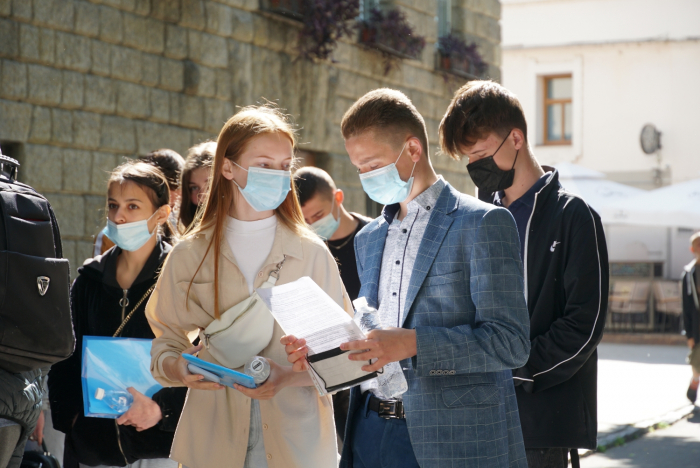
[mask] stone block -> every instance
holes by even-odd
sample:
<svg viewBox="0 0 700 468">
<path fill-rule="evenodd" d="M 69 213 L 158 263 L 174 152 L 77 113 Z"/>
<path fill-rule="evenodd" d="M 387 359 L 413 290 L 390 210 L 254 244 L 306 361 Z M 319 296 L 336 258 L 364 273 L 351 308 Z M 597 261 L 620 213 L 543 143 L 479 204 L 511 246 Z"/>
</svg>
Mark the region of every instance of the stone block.
<svg viewBox="0 0 700 468">
<path fill-rule="evenodd" d="M 148 88 L 135 84 L 122 82 L 117 84 L 117 114 L 132 118 L 147 118 L 150 114 L 149 109 Z"/>
<path fill-rule="evenodd" d="M 222 37 L 217 36 L 205 33 L 203 33 L 201 42 L 202 54 L 199 60 L 202 64 L 212 67 L 219 68 L 226 68 L 228 65 L 228 50 L 226 40 Z"/>
<path fill-rule="evenodd" d="M 22 142 L 27 141 L 29 133 L 32 110 L 32 106 L 28 104 L 4 100 L 0 100 L 0 139 Z"/>
<path fill-rule="evenodd" d="M 253 15 L 248 11 L 234 9 L 231 20 L 231 37 L 236 40 L 244 42 L 252 42 L 254 35 L 254 28 Z"/>
<path fill-rule="evenodd" d="M 203 98 L 185 95 L 180 95 L 179 104 L 179 123 L 183 126 L 200 129 L 203 128 L 204 119 L 203 118 Z"/>
<path fill-rule="evenodd" d="M 136 48 L 144 48 L 147 43 L 147 36 L 148 22 L 147 18 L 135 15 L 125 14 L 123 18 L 123 26 L 124 30 L 123 41 L 124 45 Z"/>
<path fill-rule="evenodd" d="M 76 241 L 76 266 L 78 267 L 82 265 L 86 260 L 92 258 L 94 253 L 94 238 L 88 241 L 82 240 Z M 86 231 L 88 230 L 88 226 L 86 224 Z M 76 273 L 77 275 L 77 268 Z"/>
<path fill-rule="evenodd" d="M 218 69 L 215 70 L 216 76 L 216 92 L 215 96 L 219 99 L 230 100 L 231 96 L 231 78 L 230 74 L 228 70 L 222 70 Z"/>
<path fill-rule="evenodd" d="M 83 106 L 84 88 L 84 75 L 77 72 L 67 71 L 63 71 L 62 94 L 62 98 L 61 103 L 63 107 L 70 108 L 79 108 Z"/>
<path fill-rule="evenodd" d="M 187 55 L 187 30 L 178 26 L 167 24 L 165 31 L 165 56 L 174 59 L 184 59 Z"/>
<path fill-rule="evenodd" d="M 19 24 L 19 52 L 21 57 L 33 61 L 38 61 L 40 57 L 39 48 L 39 28 L 24 23 Z"/>
<path fill-rule="evenodd" d="M 8 16 L 11 14 L 12 6 L 12 1 L 10 0 L 0 0 L 0 16 Z"/>
<path fill-rule="evenodd" d="M 123 13 L 116 9 L 105 6 L 101 6 L 99 15 L 100 31 L 99 36 L 101 40 L 112 43 L 121 44 L 124 37 Z"/>
<path fill-rule="evenodd" d="M 31 1 L 27 0 L 12 0 L 12 15 L 13 17 L 25 20 L 31 20 L 32 16 L 32 6 Z M 6 3 L 10 3 L 9 1 Z"/>
<path fill-rule="evenodd" d="M 91 168 L 91 182 L 90 193 L 106 194 L 107 188 L 107 182 L 110 176 L 111 171 L 118 165 L 118 157 L 110 153 L 95 152 L 93 155 L 93 160 Z M 104 209 L 106 199 L 102 198 L 102 206 Z"/>
<path fill-rule="evenodd" d="M 13 58 L 17 56 L 19 52 L 19 44 L 18 23 L 10 20 L 0 19 L 0 56 L 3 56 Z"/>
<path fill-rule="evenodd" d="M 127 153 L 134 153 L 136 149 L 136 144 L 134 128 L 134 123 L 131 119 L 113 116 L 103 116 L 101 138 L 100 148 Z"/>
<path fill-rule="evenodd" d="M 104 194 L 107 190 L 102 190 L 99 196 L 85 196 L 85 231 L 84 235 L 93 237 L 103 229 L 106 223 L 106 215 L 105 211 L 106 207 L 106 198 Z M 88 243 L 91 249 L 93 247 L 93 243 Z"/>
<path fill-rule="evenodd" d="M 170 117 L 170 106 L 169 93 L 163 90 L 152 88 L 149 91 L 149 99 L 151 114 L 151 119 L 163 122 L 168 122 Z"/>
<path fill-rule="evenodd" d="M 219 133 L 224 124 L 233 113 L 233 109 L 231 103 L 212 99 L 206 99 L 204 107 L 204 118 L 205 124 L 204 128 L 206 132 Z"/>
<path fill-rule="evenodd" d="M 146 16 L 151 13 L 151 0 L 134 0 L 134 12 L 138 14 Z"/>
<path fill-rule="evenodd" d="M 260 47 L 265 47 L 268 45 L 269 37 L 269 32 L 270 20 L 262 16 L 258 15 L 253 15 L 253 27 L 254 31 L 253 40 L 253 44 Z"/>
<path fill-rule="evenodd" d="M 128 81 L 137 82 L 141 81 L 142 75 L 142 52 L 125 47 L 113 46 L 112 53 L 112 60 L 111 73 L 113 77 Z"/>
<path fill-rule="evenodd" d="M 233 8 L 227 6 L 209 1 L 205 3 L 206 15 L 206 30 L 214 34 L 227 37 L 231 35 L 232 31 Z"/>
<path fill-rule="evenodd" d="M 175 23 L 179 21 L 181 16 L 180 5 L 180 0 L 151 0 L 151 13 L 154 18 L 167 22 Z"/>
<path fill-rule="evenodd" d="M 215 96 L 216 92 L 216 71 L 219 71 L 211 68 L 206 67 L 202 66 L 203 67 L 199 67 L 200 75 L 199 79 L 199 83 L 196 94 L 207 97 L 211 97 Z"/>
<path fill-rule="evenodd" d="M 97 40 L 91 40 L 91 61 L 92 65 L 91 72 L 98 75 L 108 76 L 110 74 L 111 68 L 112 46 L 110 44 Z"/>
<path fill-rule="evenodd" d="M 204 30 L 206 23 L 206 15 L 203 0 L 182 0 L 182 16 L 180 20 L 180 24 L 185 27 L 200 30 Z"/>
<path fill-rule="evenodd" d="M 62 1 L 52 0 L 33 0 L 34 14 L 34 18 L 37 23 L 61 30 L 68 31 L 73 31 L 75 11 L 73 1 L 61 0 Z"/>
<path fill-rule="evenodd" d="M 40 28 L 39 33 L 39 47 L 40 61 L 47 64 L 52 64 L 55 62 L 56 48 L 56 41 L 55 32 L 44 28 Z"/>
<path fill-rule="evenodd" d="M 165 147 L 170 148 L 179 153 L 184 155 L 189 147 L 191 142 L 191 136 L 189 130 L 172 126 L 159 124 L 151 122 L 136 122 L 136 129 L 138 144 L 138 154 L 146 154 L 156 149 Z"/>
<path fill-rule="evenodd" d="M 160 68 L 159 57 L 153 55 L 147 54 L 143 54 L 143 69 L 142 84 L 149 86 L 154 86 L 158 85 L 160 77 Z"/>
<path fill-rule="evenodd" d="M 59 66 L 83 72 L 87 72 L 90 68 L 91 63 L 90 44 L 90 39 L 72 34 L 61 32 L 56 32 L 56 62 Z"/>
<path fill-rule="evenodd" d="M 22 169 L 26 183 L 38 191 L 59 191 L 62 187 L 62 160 L 61 149 L 53 146 L 35 145 L 25 145 L 25 158 Z"/>
<path fill-rule="evenodd" d="M 67 110 L 57 109 L 51 109 L 52 121 L 52 142 L 57 142 L 69 144 L 73 142 L 73 113 Z"/>
<path fill-rule="evenodd" d="M 24 99 L 27 94 L 27 69 L 25 64 L 8 60 L 2 60 L 2 71 L 0 77 L 0 97 L 12 99 Z"/>
<path fill-rule="evenodd" d="M 49 108 L 34 105 L 31 123 L 31 127 L 29 137 L 29 142 L 47 142 L 51 140 L 51 113 Z"/>
<path fill-rule="evenodd" d="M 73 111 L 73 145 L 83 148 L 95 149 L 100 146 L 101 115 L 87 112 L 77 111 Z"/>
<path fill-rule="evenodd" d="M 61 232 L 62 236 L 82 236 L 84 231 L 85 221 L 84 199 L 81 195 L 59 194 L 51 194 L 48 198 L 54 210 Z M 64 251 L 67 242 L 64 240 Z"/>
<path fill-rule="evenodd" d="M 116 95 L 113 81 L 109 79 L 92 75 L 85 75 L 85 104 L 84 106 L 86 110 L 101 112 L 113 113 L 116 108 Z"/>
<path fill-rule="evenodd" d="M 145 51 L 148 52 L 160 54 L 164 52 L 165 44 L 165 24 L 161 22 L 150 19 L 147 20 L 147 38 L 145 46 Z"/>
<path fill-rule="evenodd" d="M 259 9 L 259 0 L 219 0 L 220 2 L 233 7 L 238 8 L 244 9 L 249 11 Z"/>
<path fill-rule="evenodd" d="M 77 241 L 72 240 L 62 239 L 62 249 L 63 257 L 69 261 L 71 280 L 75 279 L 78 274 L 77 270 L 82 264 L 78 260 L 77 253 Z M 53 199 L 53 194 L 48 197 L 50 202 L 53 204 L 52 197 Z M 61 229 L 63 225 L 60 221 L 57 220 Z"/>
<path fill-rule="evenodd" d="M 64 191 L 77 192 L 83 193 L 89 191 L 91 184 L 90 178 L 91 174 L 92 158 L 92 152 L 80 150 L 65 149 L 63 152 L 63 167 L 62 174 Z"/>
<path fill-rule="evenodd" d="M 75 6 L 75 32 L 84 36 L 95 37 L 99 34 L 100 26 L 100 8 L 96 5 L 86 2 L 77 2 Z"/>
<path fill-rule="evenodd" d="M 39 104 L 56 105 L 60 103 L 61 98 L 62 76 L 62 71 L 39 65 L 28 65 L 28 83 L 29 87 L 28 94 L 28 100 Z"/>
<path fill-rule="evenodd" d="M 184 86 L 184 65 L 182 61 L 180 61 L 163 58 L 164 59 L 159 59 L 160 65 L 160 87 L 167 90 L 174 91 L 182 91 Z"/>
<path fill-rule="evenodd" d="M 191 130 L 191 138 L 190 147 L 206 141 L 216 141 L 219 132 L 213 133 L 203 131 L 195 130 Z"/>
<path fill-rule="evenodd" d="M 196 94 L 199 85 L 200 79 L 200 66 L 197 64 L 187 59 L 184 63 L 184 91 L 189 94 Z"/>
</svg>

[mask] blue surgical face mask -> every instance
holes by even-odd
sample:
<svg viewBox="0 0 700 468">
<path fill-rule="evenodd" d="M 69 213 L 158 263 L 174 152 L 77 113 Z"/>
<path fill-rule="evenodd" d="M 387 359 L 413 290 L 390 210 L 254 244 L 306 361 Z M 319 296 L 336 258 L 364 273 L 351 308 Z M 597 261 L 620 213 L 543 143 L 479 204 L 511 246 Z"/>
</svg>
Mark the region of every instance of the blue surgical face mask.
<svg viewBox="0 0 700 468">
<path fill-rule="evenodd" d="M 234 164 L 248 173 L 246 187 L 242 188 L 233 180 L 243 196 L 253 209 L 259 212 L 273 210 L 280 206 L 285 199 L 291 188 L 291 175 L 290 171 L 266 169 L 257 167 L 251 167 L 247 170 L 234 162 Z"/>
<path fill-rule="evenodd" d="M 399 203 L 405 200 L 410 194 L 414 180 L 413 176 L 413 172 L 415 168 L 415 162 L 408 181 L 402 180 L 396 167 L 396 163 L 400 158 L 405 148 L 405 143 L 395 163 L 360 175 L 360 179 L 364 190 L 369 197 L 376 202 L 383 205 L 389 205 Z"/>
<path fill-rule="evenodd" d="M 330 213 L 326 216 L 311 224 L 311 228 L 317 235 L 325 240 L 329 239 L 337 230 L 340 224 L 340 206 L 338 203 L 338 218 L 336 219 L 333 215 L 333 211 L 332 207 Z M 333 203 L 336 203 L 334 198 Z"/>
<path fill-rule="evenodd" d="M 128 251 L 136 251 L 145 245 L 148 241 L 158 230 L 154 228 L 153 232 L 149 232 L 148 221 L 159 211 L 156 211 L 147 219 L 135 222 L 121 224 L 117 224 L 110 220 L 107 221 L 107 225 L 104 232 L 107 237 L 123 250 Z"/>
</svg>

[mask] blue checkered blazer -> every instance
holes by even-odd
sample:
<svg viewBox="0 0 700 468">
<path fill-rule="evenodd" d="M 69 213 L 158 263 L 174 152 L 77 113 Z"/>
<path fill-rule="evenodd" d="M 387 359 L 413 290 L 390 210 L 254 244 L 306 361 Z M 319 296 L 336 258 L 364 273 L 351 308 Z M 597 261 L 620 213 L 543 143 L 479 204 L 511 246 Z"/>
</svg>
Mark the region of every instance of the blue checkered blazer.
<svg viewBox="0 0 700 468">
<path fill-rule="evenodd" d="M 514 220 L 509 212 L 460 193 L 448 184 L 441 193 L 432 213 L 418 252 L 405 303 L 406 317 L 403 327 L 417 330 L 417 356 L 402 362 L 409 389 L 403 396 L 410 438 L 417 460 L 422 468 L 495 467 L 527 467 L 511 369 L 522 367 L 527 362 L 530 348 L 528 312 L 523 293 L 523 270 L 519 254 L 520 244 Z M 383 251 L 388 229 L 388 221 L 381 216 L 365 227 L 355 238 L 357 266 L 361 282 L 360 296 L 366 297 L 370 305 L 377 307 L 378 287 Z M 348 417 L 341 468 L 352 468 L 352 417 Z M 361 398 L 359 386 L 351 391 L 350 416 L 359 407 Z"/>
</svg>

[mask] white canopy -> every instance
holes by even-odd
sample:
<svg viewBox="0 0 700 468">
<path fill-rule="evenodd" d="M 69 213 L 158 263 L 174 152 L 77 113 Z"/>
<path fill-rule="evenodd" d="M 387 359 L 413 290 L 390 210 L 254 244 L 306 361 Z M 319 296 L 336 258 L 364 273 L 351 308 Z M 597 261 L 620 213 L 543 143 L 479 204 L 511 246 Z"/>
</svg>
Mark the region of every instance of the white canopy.
<svg viewBox="0 0 700 468">
<path fill-rule="evenodd" d="M 633 187 L 605 179 L 603 173 L 589 169 L 570 163 L 561 163 L 554 166 L 559 171 L 560 183 L 566 190 L 580 196 L 601 215 L 602 220 L 605 224 L 613 220 L 604 215 L 604 209 L 611 204 L 620 201 L 646 193 L 646 191 Z"/>
<path fill-rule="evenodd" d="M 609 222 L 619 224 L 673 227 L 700 228 L 700 178 L 660 188 L 652 191 L 648 191 L 633 197 L 617 201 L 601 209 Z"/>
</svg>

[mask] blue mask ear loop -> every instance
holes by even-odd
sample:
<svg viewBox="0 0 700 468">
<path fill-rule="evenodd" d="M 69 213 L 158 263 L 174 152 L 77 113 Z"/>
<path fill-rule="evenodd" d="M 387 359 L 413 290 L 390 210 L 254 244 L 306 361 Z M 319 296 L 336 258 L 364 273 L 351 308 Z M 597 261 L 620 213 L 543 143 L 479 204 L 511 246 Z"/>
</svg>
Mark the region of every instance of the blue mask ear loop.
<svg viewBox="0 0 700 468">
<path fill-rule="evenodd" d="M 407 144 L 407 142 L 405 142 L 404 146 L 403 146 L 399 156 L 395 162 L 394 165 L 396 164 L 402 155 L 405 148 Z M 409 181 L 413 175 L 417 162 L 415 162 L 411 173 L 409 177 Z"/>
</svg>

